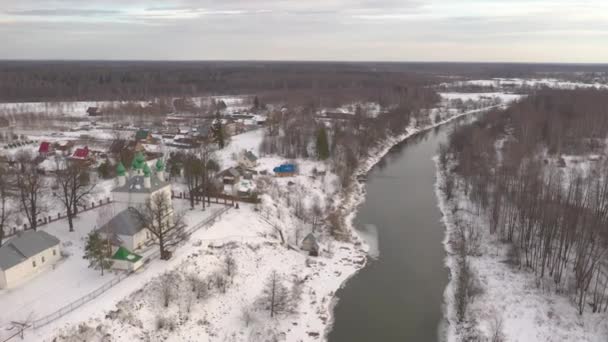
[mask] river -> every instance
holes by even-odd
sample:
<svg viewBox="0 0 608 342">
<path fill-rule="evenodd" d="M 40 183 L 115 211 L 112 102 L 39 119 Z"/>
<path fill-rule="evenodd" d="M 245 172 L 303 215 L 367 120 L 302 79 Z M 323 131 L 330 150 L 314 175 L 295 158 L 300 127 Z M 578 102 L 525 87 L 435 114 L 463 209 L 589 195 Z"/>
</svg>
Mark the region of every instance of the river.
<svg viewBox="0 0 608 342">
<path fill-rule="evenodd" d="M 361 205 L 355 219 L 355 226 L 370 243 L 372 247 L 378 243 L 379 255 L 375 257 L 373 250 L 368 265 L 358 273 L 337 293 L 339 300 L 334 310 L 334 326 L 329 335 L 329 342 L 442 341 L 441 327 L 443 320 L 443 293 L 448 281 L 448 271 L 444 264 L 445 251 L 442 243 L 445 235 L 445 229 L 440 220 L 441 214 L 438 208 L 434 190 L 435 178 L 435 167 L 432 157 L 437 154 L 439 144 L 446 141 L 449 131 L 459 124 L 469 122 L 472 118 L 463 118 L 438 128 L 414 136 L 395 146 L 368 174 L 365 202 Z"/>
</svg>

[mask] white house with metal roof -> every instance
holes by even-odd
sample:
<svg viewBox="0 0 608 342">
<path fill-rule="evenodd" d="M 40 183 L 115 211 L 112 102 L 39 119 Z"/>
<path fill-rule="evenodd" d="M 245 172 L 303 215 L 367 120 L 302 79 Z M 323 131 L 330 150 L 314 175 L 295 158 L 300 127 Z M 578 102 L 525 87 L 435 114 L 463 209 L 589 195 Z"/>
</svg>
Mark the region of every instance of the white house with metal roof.
<svg viewBox="0 0 608 342">
<path fill-rule="evenodd" d="M 129 251 L 133 251 L 142 247 L 152 239 L 152 234 L 145 227 L 139 219 L 133 208 L 128 208 L 120 212 L 104 225 L 98 229 L 99 234 L 105 238 L 109 238 L 115 246 L 121 246 L 128 249 Z"/>
<path fill-rule="evenodd" d="M 43 231 L 37 231 L 30 230 L 21 233 L 17 236 L 9 240 L 0 247 L 0 288 L 10 288 L 20 283 L 24 280 L 43 269 L 54 264 L 61 259 L 60 246 L 60 241 L 55 237 Z"/>
</svg>

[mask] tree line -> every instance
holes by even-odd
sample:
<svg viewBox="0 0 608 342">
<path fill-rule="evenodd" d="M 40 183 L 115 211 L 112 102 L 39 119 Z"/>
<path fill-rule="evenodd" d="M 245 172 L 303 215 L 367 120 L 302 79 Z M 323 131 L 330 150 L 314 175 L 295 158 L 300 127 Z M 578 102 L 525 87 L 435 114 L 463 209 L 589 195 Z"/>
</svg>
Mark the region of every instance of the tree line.
<svg viewBox="0 0 608 342">
<path fill-rule="evenodd" d="M 552 280 L 556 291 L 570 294 L 579 311 L 604 312 L 608 311 L 608 275 L 606 268 L 608 257 L 608 159 L 592 157 L 596 154 L 604 155 L 608 130 L 608 92 L 590 89 L 584 90 L 542 90 L 506 110 L 489 113 L 474 124 L 460 127 L 451 134 L 447 146 L 442 146 L 439 159 L 442 169 L 453 176 L 445 180 L 443 190 L 449 200 L 459 187 L 474 205 L 477 214 L 487 219 L 490 233 L 511 244 L 511 261 L 519 267 L 533 271 L 540 285 L 545 280 Z M 590 168 L 567 167 L 565 156 L 579 156 Z"/>
</svg>

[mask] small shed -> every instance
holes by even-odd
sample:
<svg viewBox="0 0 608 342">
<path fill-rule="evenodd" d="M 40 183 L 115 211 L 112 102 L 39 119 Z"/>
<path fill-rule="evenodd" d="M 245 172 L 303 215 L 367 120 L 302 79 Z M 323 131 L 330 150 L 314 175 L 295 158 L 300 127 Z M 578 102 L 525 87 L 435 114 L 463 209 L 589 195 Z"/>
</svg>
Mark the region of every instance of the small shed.
<svg viewBox="0 0 608 342">
<path fill-rule="evenodd" d="M 318 256 L 319 252 L 319 246 L 316 239 L 312 233 L 309 233 L 302 241 L 301 245 L 301 249 L 308 252 L 310 256 Z"/>
<path fill-rule="evenodd" d="M 116 251 L 112 257 L 113 265 L 112 263 L 112 268 L 128 271 L 135 271 L 143 265 L 143 260 L 141 256 L 137 254 L 130 252 L 127 248 L 120 246 Z"/>
</svg>

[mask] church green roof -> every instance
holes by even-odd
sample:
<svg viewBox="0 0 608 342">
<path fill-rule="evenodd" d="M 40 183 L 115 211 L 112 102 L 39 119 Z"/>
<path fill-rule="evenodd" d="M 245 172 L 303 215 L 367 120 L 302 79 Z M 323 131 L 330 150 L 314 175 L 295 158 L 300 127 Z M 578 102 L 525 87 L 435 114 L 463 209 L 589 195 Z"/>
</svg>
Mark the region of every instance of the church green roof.
<svg viewBox="0 0 608 342">
<path fill-rule="evenodd" d="M 151 170 L 147 163 L 144 163 L 143 169 L 143 173 L 145 177 L 149 177 L 151 174 Z"/>
<path fill-rule="evenodd" d="M 138 152 L 135 156 L 132 162 L 132 169 L 142 169 L 144 164 L 145 164 L 145 157 L 142 152 Z"/>
<path fill-rule="evenodd" d="M 142 257 L 136 254 L 131 252 L 122 246 L 118 248 L 118 249 L 112 257 L 112 259 L 126 261 L 134 263 L 141 259 Z"/>
<path fill-rule="evenodd" d="M 126 170 L 122 162 L 119 162 L 116 169 L 118 176 L 125 176 L 126 174 Z"/>
<path fill-rule="evenodd" d="M 161 158 L 158 158 L 158 159 L 155 166 L 156 167 L 156 171 L 159 172 L 164 171 L 164 164 Z"/>
</svg>

